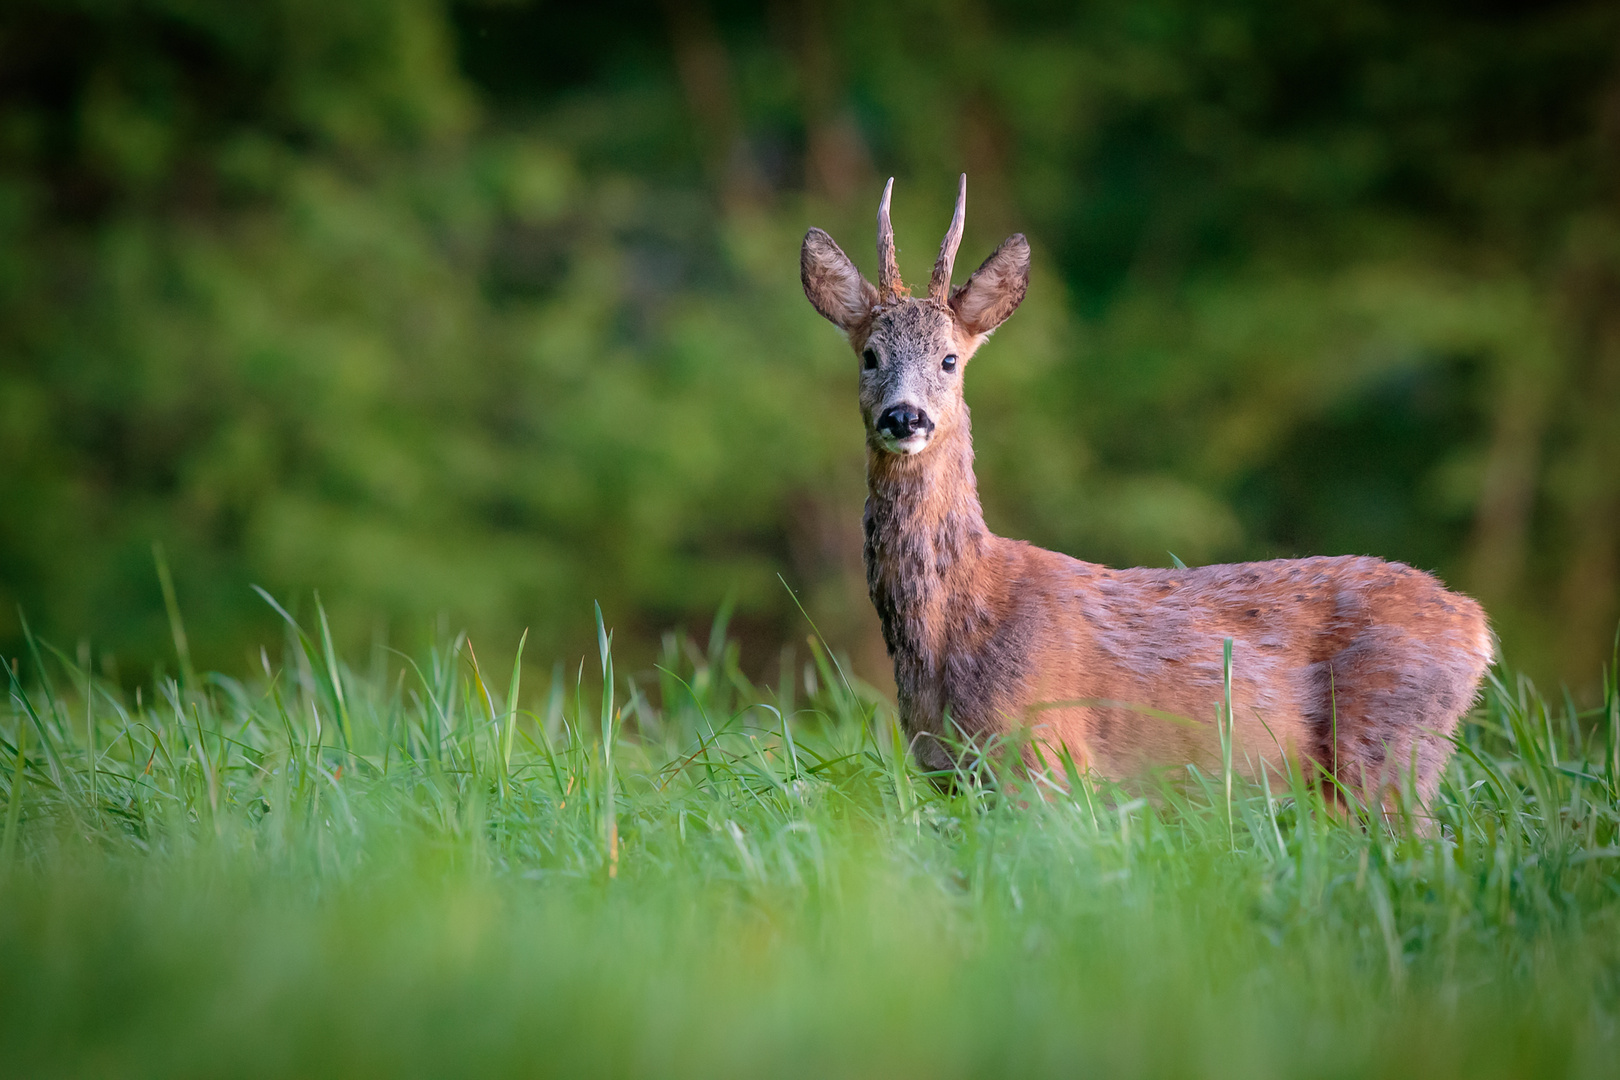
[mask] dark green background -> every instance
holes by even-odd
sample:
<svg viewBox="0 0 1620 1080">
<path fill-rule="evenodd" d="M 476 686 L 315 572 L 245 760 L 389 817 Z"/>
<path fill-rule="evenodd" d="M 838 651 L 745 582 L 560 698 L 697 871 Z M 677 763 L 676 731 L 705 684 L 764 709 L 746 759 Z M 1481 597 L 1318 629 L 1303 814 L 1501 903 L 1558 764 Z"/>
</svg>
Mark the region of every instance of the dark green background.
<svg viewBox="0 0 1620 1080">
<path fill-rule="evenodd" d="M 748 665 L 774 671 L 777 646 L 804 634 L 778 572 L 868 677 L 885 669 L 858 564 L 862 460 L 853 357 L 799 295 L 796 246 L 808 224 L 826 226 L 870 273 L 875 198 L 891 173 L 903 271 L 925 278 L 960 170 L 971 176 L 962 275 L 1010 231 L 1026 232 L 1036 252 L 1031 297 L 968 372 L 988 515 L 998 530 L 1112 564 L 1357 552 L 1410 560 L 1486 601 L 1512 658 L 1548 680 L 1591 676 L 1620 610 L 1620 5 L 1152 0 L 1107 4 L 628 3 L 12 0 L 0 8 L 0 654 L 19 651 L 17 608 L 64 647 L 83 636 L 128 681 L 169 654 L 152 544 L 168 552 L 199 664 L 238 670 L 277 629 L 250 582 L 306 606 L 317 588 L 344 639 L 417 641 L 440 621 L 507 650 L 525 625 L 540 659 L 588 649 L 593 598 L 632 650 L 672 626 L 702 627 L 731 595 Z"/>
</svg>

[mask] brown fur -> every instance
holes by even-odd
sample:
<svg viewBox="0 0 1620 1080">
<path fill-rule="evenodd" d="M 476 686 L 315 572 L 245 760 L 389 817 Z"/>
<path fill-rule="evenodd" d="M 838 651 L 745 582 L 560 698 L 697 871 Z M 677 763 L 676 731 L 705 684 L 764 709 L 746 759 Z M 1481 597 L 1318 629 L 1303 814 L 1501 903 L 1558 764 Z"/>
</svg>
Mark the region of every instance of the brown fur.
<svg viewBox="0 0 1620 1080">
<path fill-rule="evenodd" d="M 1029 250 L 1021 235 L 1010 239 L 945 303 L 902 296 L 884 304 L 826 234 L 812 229 L 800 260 L 805 289 L 816 309 L 846 331 L 858 357 L 870 350 L 879 366 L 861 374 L 861 405 L 867 428 L 869 494 L 864 521 L 868 585 L 894 665 L 900 715 L 921 763 L 939 769 L 951 764 L 940 740 L 948 722 L 974 740 L 1024 729 L 1041 742 L 1064 745 L 1081 766 L 1118 780 L 1158 767 L 1193 763 L 1214 771 L 1221 758 L 1216 716 L 1223 694 L 1223 640 L 1233 639 L 1233 764 L 1253 776 L 1267 763 L 1306 762 L 1374 805 L 1412 780 L 1420 803 L 1434 795 L 1459 718 L 1471 706 L 1494 647 L 1479 604 L 1406 565 L 1363 557 L 1327 557 L 1176 569 L 1112 569 L 993 535 L 985 525 L 976 489 L 969 413 L 961 394 L 961 373 L 987 334 L 1014 311 L 1027 286 Z M 896 444 L 878 429 L 878 417 L 897 403 L 925 410 L 935 426 L 920 447 Z M 959 358 L 954 373 L 941 366 L 946 355 Z"/>
</svg>

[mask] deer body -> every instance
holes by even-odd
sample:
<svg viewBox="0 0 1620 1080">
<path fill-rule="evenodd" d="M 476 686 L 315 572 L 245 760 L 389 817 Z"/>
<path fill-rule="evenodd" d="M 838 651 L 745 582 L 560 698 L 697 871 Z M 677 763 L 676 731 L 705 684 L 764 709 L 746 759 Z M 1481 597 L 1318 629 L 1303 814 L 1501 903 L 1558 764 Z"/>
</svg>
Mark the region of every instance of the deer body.
<svg viewBox="0 0 1620 1080">
<path fill-rule="evenodd" d="M 1233 639 L 1233 763 L 1245 773 L 1292 760 L 1340 781 L 1333 787 L 1376 803 L 1414 780 L 1420 802 L 1432 796 L 1452 747 L 1450 738 L 1492 656 L 1492 638 L 1480 606 L 1406 565 L 1361 557 L 1312 558 L 1179 569 L 1111 569 L 992 534 L 984 522 L 974 478 L 970 418 L 961 397 L 960 372 L 987 335 L 1017 307 L 1027 285 L 1028 247 L 1020 235 L 1010 239 L 958 290 L 948 284 L 964 209 L 965 179 L 927 300 L 905 296 L 894 263 L 887 188 L 879 215 L 880 289 L 870 286 L 826 234 L 811 229 L 800 260 L 806 293 L 819 311 L 845 330 L 862 362 L 861 404 L 868 434 L 868 496 L 864 524 L 867 582 L 894 665 L 900 715 L 921 763 L 936 769 L 952 764 L 941 736 L 959 733 L 975 739 L 1022 729 L 1054 750 L 1060 743 L 1080 766 L 1119 780 L 1158 767 L 1194 764 L 1213 771 L 1222 759 L 1216 717 L 1223 698 L 1223 641 Z"/>
</svg>

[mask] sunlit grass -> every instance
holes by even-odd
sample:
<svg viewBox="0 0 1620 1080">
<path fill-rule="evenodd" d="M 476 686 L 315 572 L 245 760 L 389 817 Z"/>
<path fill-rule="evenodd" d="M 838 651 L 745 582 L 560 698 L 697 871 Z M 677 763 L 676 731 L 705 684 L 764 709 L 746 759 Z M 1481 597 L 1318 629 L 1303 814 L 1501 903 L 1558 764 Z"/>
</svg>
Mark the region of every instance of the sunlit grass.
<svg viewBox="0 0 1620 1080">
<path fill-rule="evenodd" d="M 720 626 L 706 647 L 671 637 L 656 672 L 616 678 L 605 626 L 598 656 L 539 685 L 460 638 L 413 658 L 386 653 L 362 676 L 342 662 L 319 613 L 249 680 L 193 675 L 181 644 L 181 673 L 129 697 L 40 642 L 10 666 L 10 709 L 0 720 L 5 829 L 0 882 L 0 1055 L 17 1075 L 597 1074 L 782 1075 L 1597 1075 L 1615 1071 L 1620 977 L 1620 700 L 1611 670 L 1602 707 L 1583 713 L 1501 673 L 1466 727 L 1437 806 L 1441 837 L 1323 813 L 1296 777 L 1270 776 L 1259 786 L 1192 774 L 1144 794 L 1093 782 L 1059 761 L 1043 776 L 981 761 L 945 785 L 915 771 L 887 705 L 848 678 L 820 641 L 775 692 L 750 684 Z"/>
</svg>

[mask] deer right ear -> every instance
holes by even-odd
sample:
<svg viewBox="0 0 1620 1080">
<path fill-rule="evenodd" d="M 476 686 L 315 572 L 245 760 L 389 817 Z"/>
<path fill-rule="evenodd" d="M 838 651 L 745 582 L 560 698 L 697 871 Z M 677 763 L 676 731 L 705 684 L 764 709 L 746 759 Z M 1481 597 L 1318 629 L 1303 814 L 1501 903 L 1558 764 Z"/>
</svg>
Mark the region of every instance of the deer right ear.
<svg viewBox="0 0 1620 1080">
<path fill-rule="evenodd" d="M 998 248 L 950 298 L 949 304 L 964 328 L 974 335 L 988 334 L 1009 317 L 1021 302 L 1027 291 L 1030 267 L 1030 248 L 1023 234 L 1015 234 L 1002 243 Z"/>
<path fill-rule="evenodd" d="M 879 298 L 875 287 L 865 280 L 849 259 L 827 233 L 818 228 L 812 228 L 806 234 L 801 250 L 801 280 L 806 297 L 818 312 L 846 333 L 868 318 Z"/>
</svg>

